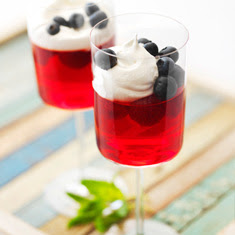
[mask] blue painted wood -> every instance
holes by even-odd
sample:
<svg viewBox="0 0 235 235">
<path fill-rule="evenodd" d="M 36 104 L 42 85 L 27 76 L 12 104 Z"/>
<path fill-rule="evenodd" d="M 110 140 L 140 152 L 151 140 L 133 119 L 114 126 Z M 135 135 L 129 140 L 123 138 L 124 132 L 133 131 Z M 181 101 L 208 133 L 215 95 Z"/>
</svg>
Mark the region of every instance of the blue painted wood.
<svg viewBox="0 0 235 235">
<path fill-rule="evenodd" d="M 192 231 L 197 232 L 199 227 L 204 231 L 212 230 L 210 231 L 218 231 L 232 220 L 233 216 L 231 213 L 231 205 L 233 205 L 231 194 L 234 194 L 233 188 L 235 181 L 235 160 L 233 160 L 218 169 L 196 187 L 191 190 L 180 198 L 175 201 L 165 209 L 159 212 L 154 218 L 173 227 L 177 230 L 181 232 L 183 231 L 183 235 L 214 235 L 217 233 L 192 233 Z M 47 205 L 42 196 L 41 196 L 15 213 L 18 217 L 36 227 L 42 226 L 47 222 L 53 219 L 57 214 L 52 208 Z M 217 224 L 212 229 L 210 224 Z M 223 218 L 214 215 L 223 215 Z M 197 227 L 199 223 L 201 226 Z"/>
<path fill-rule="evenodd" d="M 31 168 L 32 166 L 41 161 L 71 141 L 76 138 L 75 119 L 71 118 L 59 126 L 50 131 L 39 138 L 35 140 L 18 150 L 8 156 L 7 156 L 0 161 L 0 187 L 4 186 L 7 183 L 25 171 Z M 93 125 L 93 111 L 92 110 L 85 112 L 85 131 Z"/>
<path fill-rule="evenodd" d="M 219 96 L 209 94 L 204 92 L 198 91 L 197 92 L 192 94 L 186 101 L 186 106 L 185 123 L 186 127 L 189 126 L 197 121 L 202 117 L 206 115 L 211 112 L 214 108 L 222 102 L 222 98 Z"/>
<path fill-rule="evenodd" d="M 16 212 L 14 214 L 20 218 L 24 221 L 31 225 L 35 227 L 40 227 L 47 222 L 51 220 L 57 216 L 57 212 L 52 209 L 46 202 L 42 196 L 38 197 L 40 198 L 37 198 L 33 201 Z"/>
<path fill-rule="evenodd" d="M 84 116 L 85 120 L 85 125 L 86 125 L 85 129 L 88 129 L 93 127 L 94 125 L 94 113 L 92 108 L 91 110 L 89 110 L 84 113 L 85 117 Z"/>
<path fill-rule="evenodd" d="M 29 41 L 26 34 L 17 37 L 4 44 L 0 45 L 0 61 L 1 61 L 0 78 L 0 127 L 4 126 L 17 119 L 31 112 L 42 105 L 42 103 L 37 93 L 37 88 L 35 76 L 33 63 L 32 54 Z"/>
<path fill-rule="evenodd" d="M 185 194 L 180 198 L 176 200 L 167 207 L 161 211 L 157 213 L 154 218 L 163 222 L 171 226 L 175 229 L 180 232 L 184 231 L 189 224 L 192 224 L 192 228 L 194 223 L 203 216 L 208 217 L 206 214 L 210 212 L 216 205 L 220 204 L 221 198 L 225 197 L 231 193 L 234 189 L 235 181 L 235 158 L 217 170 L 195 187 Z M 231 215 L 227 217 L 224 217 L 223 224 L 229 223 L 231 219 Z M 214 223 L 218 222 L 216 218 L 221 214 L 219 213 L 214 218 Z M 214 234 L 212 233 L 195 233 L 197 234 L 204 235 Z M 194 233 L 186 233 L 191 235 Z M 215 211 L 219 211 L 216 208 Z M 220 226 L 217 228 L 221 228 Z"/>
<path fill-rule="evenodd" d="M 36 91 L 33 91 L 23 97 L 19 97 L 21 98 L 17 100 L 15 100 L 15 102 L 10 104 L 6 104 L 6 107 L 4 107 L 1 109 L 0 110 L 1 115 L 0 116 L 0 128 L 24 116 L 25 115 L 30 113 L 43 106 L 43 104 Z"/>
<path fill-rule="evenodd" d="M 203 215 L 196 221 L 188 227 L 182 232 L 182 235 L 216 235 L 231 222 L 234 220 L 235 216 L 234 212 L 235 202 L 235 191 L 233 190 L 232 192 L 227 195 L 223 198 L 221 200 L 216 206 L 207 213 Z"/>
<path fill-rule="evenodd" d="M 15 152 L 9 156 L 3 159 L 0 163 L 0 187 L 7 183 L 17 176 L 48 156 L 76 137 L 74 119 L 70 119 L 58 127 L 42 136 L 38 139 L 28 144 L 18 151 Z"/>
</svg>

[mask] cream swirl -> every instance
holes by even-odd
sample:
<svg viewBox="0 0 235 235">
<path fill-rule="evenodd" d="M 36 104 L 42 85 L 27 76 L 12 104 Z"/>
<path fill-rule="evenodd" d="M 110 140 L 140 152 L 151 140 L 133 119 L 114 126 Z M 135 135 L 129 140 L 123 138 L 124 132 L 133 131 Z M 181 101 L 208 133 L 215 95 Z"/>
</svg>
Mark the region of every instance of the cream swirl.
<svg viewBox="0 0 235 235">
<path fill-rule="evenodd" d="M 90 50 L 90 44 L 89 39 L 91 28 L 92 28 L 89 21 L 89 16 L 86 15 L 85 10 L 85 5 L 88 0 L 55 0 L 43 5 L 43 7 L 37 8 L 37 13 L 30 16 L 28 22 L 28 33 L 31 41 L 41 47 L 54 50 L 80 50 L 78 49 Z M 73 29 L 68 27 L 62 26 L 60 28 L 60 32 L 53 36 L 48 34 L 47 29 L 48 25 L 52 22 L 53 17 L 60 16 L 69 21 L 69 17 L 75 13 L 79 13 L 83 15 L 84 19 L 84 24 L 81 28 L 77 29 Z M 102 36 L 102 41 L 99 43 L 103 44 L 109 41 L 113 37 L 114 33 L 112 22 L 108 22 L 107 27 L 100 29 L 94 29 L 95 33 Z M 107 8 L 105 2 L 97 0 L 92 0 L 100 9 L 106 13 L 107 17 L 110 17 L 110 12 Z"/>
<path fill-rule="evenodd" d="M 94 69 L 94 74 L 93 87 L 96 92 L 102 97 L 107 99 L 121 101 L 132 101 L 151 95 L 153 92 L 153 87 L 156 77 L 158 77 L 158 69 L 156 63 L 157 59 L 147 52 L 142 46 L 138 44 L 137 37 L 135 38 L 126 43 L 122 46 L 116 46 L 111 48 L 116 54 L 118 58 L 117 61 L 117 65 L 107 71 L 102 69 L 97 66 Z"/>
</svg>

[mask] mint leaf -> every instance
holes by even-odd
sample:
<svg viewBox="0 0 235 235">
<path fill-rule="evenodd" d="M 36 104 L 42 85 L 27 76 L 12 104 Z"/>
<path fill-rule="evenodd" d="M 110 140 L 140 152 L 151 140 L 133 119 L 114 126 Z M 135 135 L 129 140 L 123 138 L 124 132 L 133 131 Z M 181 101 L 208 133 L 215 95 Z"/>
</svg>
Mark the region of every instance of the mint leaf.
<svg viewBox="0 0 235 235">
<path fill-rule="evenodd" d="M 99 200 L 94 199 L 96 200 L 91 201 L 87 203 L 83 203 L 78 211 L 78 213 L 86 213 L 91 211 L 95 211 L 97 213 L 101 213 L 102 211 L 105 207 L 105 203 L 101 200 L 97 199 Z"/>
<path fill-rule="evenodd" d="M 127 216 L 129 212 L 129 209 L 127 204 L 126 201 L 122 200 L 118 200 L 116 201 L 115 201 L 108 207 L 103 210 L 101 215 L 97 217 L 95 221 L 95 225 L 96 229 L 100 232 L 104 232 L 108 230 L 114 223 L 118 223 L 119 222 Z"/>
<path fill-rule="evenodd" d="M 128 215 L 129 209 L 126 199 L 121 190 L 112 182 L 92 180 L 83 179 L 81 182 L 88 190 L 90 194 L 89 197 L 84 197 L 71 193 L 67 193 L 68 196 L 80 204 L 80 208 L 78 209 L 77 216 L 71 219 L 68 223 L 68 228 L 71 228 L 72 226 L 90 223 L 94 222 L 96 229 L 101 232 L 104 232 L 108 230 L 112 224 L 117 223 Z"/>
<path fill-rule="evenodd" d="M 97 216 L 97 214 L 100 214 L 105 207 L 102 201 L 96 200 L 92 200 L 94 201 L 88 201 L 84 202 L 81 204 L 76 217 L 72 218 L 68 223 L 68 228 L 70 228 L 75 225 L 86 224 L 93 221 Z"/>
<path fill-rule="evenodd" d="M 67 225 L 68 228 L 70 228 L 76 225 L 86 224 L 93 221 L 96 217 L 96 215 L 95 211 L 90 211 L 92 212 L 88 212 L 83 214 L 79 214 L 75 217 L 69 220 L 69 221 Z"/>
<path fill-rule="evenodd" d="M 86 186 L 90 193 L 91 194 L 95 195 L 97 198 L 101 198 L 104 201 L 114 201 L 120 199 L 124 199 L 124 196 L 120 189 L 116 187 L 114 183 L 112 182 L 103 181 L 89 180 L 85 179 L 80 182 L 85 186 Z"/>
<path fill-rule="evenodd" d="M 84 203 L 86 203 L 90 201 L 91 200 L 85 197 L 83 197 L 79 195 L 68 192 L 66 194 L 71 198 L 81 204 Z"/>
</svg>

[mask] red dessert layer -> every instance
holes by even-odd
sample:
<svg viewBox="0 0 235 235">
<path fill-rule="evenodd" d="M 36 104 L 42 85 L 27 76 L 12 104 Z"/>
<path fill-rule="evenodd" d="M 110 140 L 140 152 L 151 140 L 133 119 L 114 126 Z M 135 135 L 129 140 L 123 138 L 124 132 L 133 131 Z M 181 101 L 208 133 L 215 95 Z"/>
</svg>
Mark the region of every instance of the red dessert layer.
<svg viewBox="0 0 235 235">
<path fill-rule="evenodd" d="M 74 51 L 56 51 L 42 48 L 32 43 L 32 47 L 35 64 L 36 73 L 39 93 L 44 102 L 55 107 L 66 109 L 80 109 L 93 107 L 94 103 L 94 94 L 92 86 L 91 56 L 91 51 L 82 50 Z M 101 47 L 109 47 L 113 45 L 114 37 L 108 42 Z"/>
<path fill-rule="evenodd" d="M 133 102 L 118 102 L 105 99 L 100 96 L 95 92 L 95 119 L 97 143 L 98 147 L 103 155 L 109 159 L 120 164 L 132 166 L 141 166 L 152 165 L 167 161 L 168 161 L 177 155 L 181 148 L 183 140 L 185 101 L 185 92 L 180 88 L 177 95 L 171 99 L 166 101 L 160 101 L 153 95 L 147 97 Z"/>
</svg>

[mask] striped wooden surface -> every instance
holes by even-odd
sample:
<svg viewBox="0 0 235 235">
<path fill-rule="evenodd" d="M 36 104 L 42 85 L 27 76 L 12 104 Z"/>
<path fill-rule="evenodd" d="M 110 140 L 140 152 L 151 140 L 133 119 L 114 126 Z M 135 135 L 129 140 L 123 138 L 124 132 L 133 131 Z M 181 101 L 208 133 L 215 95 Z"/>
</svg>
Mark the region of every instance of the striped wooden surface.
<svg viewBox="0 0 235 235">
<path fill-rule="evenodd" d="M 20 234 L 29 235 L 46 235 L 46 234 L 42 232 L 37 230 L 31 226 L 27 224 L 18 218 L 15 217 L 8 213 L 1 211 L 0 212 L 0 235 L 16 235 Z M 12 226 L 13 225 L 15 226 Z"/>
<path fill-rule="evenodd" d="M 0 59 L 7 58 L 12 61 L 17 60 L 16 66 L 19 76 L 15 76 L 15 72 L 10 69 L 11 65 L 5 62 L 6 68 L 0 70 L 0 141 L 1 145 L 0 152 L 0 209 L 19 218 L 31 226 L 51 235 L 97 234 L 91 225 L 74 228 L 70 230 L 66 229 L 67 218 L 59 214 L 46 203 L 43 192 L 46 185 L 59 175 L 77 166 L 79 162 L 78 141 L 76 141 L 74 116 L 69 112 L 44 106 L 37 95 L 33 77 L 32 64 L 29 45 L 24 34 L 6 46 L 0 46 Z M 146 216 L 155 220 L 159 220 L 170 225 L 180 233 L 186 235 L 215 235 L 227 230 L 234 231 L 230 228 L 234 215 L 233 208 L 235 204 L 234 199 L 235 159 L 235 104 L 222 97 L 189 83 L 187 94 L 186 121 L 186 128 L 183 148 L 177 157 L 172 161 L 155 168 L 149 168 L 145 170 Z M 126 168 L 121 168 L 112 164 L 101 158 L 95 145 L 93 122 L 93 114 L 91 110 L 85 115 L 86 123 L 85 146 L 88 146 L 84 156 L 93 166 L 111 168 L 115 171 L 119 171 L 128 186 L 130 197 L 135 194 L 134 182 L 135 178 L 134 171 Z M 17 56 L 13 58 L 13 50 L 24 51 L 24 61 Z M 25 234 L 19 231 L 18 235 Z"/>
</svg>

